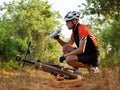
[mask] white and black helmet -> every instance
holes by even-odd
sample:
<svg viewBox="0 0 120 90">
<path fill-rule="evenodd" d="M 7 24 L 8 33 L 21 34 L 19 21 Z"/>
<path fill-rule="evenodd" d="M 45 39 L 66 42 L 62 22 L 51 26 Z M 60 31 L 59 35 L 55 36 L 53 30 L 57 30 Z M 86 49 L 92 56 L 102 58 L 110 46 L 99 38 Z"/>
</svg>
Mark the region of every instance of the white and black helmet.
<svg viewBox="0 0 120 90">
<path fill-rule="evenodd" d="M 80 15 L 80 13 L 76 11 L 71 11 L 69 12 L 68 12 L 64 18 L 65 21 L 75 19 L 79 19 Z"/>
</svg>

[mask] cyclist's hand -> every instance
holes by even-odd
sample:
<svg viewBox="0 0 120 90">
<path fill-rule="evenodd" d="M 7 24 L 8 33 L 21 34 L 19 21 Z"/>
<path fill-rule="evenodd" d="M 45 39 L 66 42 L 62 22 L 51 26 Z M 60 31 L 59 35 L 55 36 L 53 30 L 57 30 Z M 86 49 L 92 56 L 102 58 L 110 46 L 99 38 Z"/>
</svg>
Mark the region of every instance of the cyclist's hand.
<svg viewBox="0 0 120 90">
<path fill-rule="evenodd" d="M 66 59 L 65 56 L 62 55 L 59 60 L 61 63 Z"/>
<path fill-rule="evenodd" d="M 58 37 L 61 35 L 58 35 L 54 36 L 54 40 L 55 38 L 56 40 L 60 38 Z"/>
</svg>

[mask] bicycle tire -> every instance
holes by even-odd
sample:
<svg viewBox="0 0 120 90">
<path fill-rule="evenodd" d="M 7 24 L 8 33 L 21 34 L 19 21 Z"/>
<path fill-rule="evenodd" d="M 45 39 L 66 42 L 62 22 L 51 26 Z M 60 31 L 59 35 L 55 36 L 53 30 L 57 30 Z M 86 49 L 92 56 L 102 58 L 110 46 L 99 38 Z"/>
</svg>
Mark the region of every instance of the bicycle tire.
<svg viewBox="0 0 120 90">
<path fill-rule="evenodd" d="M 41 64 L 41 68 L 43 69 L 47 69 L 46 70 L 54 72 L 65 75 L 70 77 L 70 79 L 77 79 L 78 77 L 78 75 L 74 74 L 73 73 L 69 71 L 65 71 L 61 69 L 57 68 L 56 67 L 44 64 Z"/>
</svg>

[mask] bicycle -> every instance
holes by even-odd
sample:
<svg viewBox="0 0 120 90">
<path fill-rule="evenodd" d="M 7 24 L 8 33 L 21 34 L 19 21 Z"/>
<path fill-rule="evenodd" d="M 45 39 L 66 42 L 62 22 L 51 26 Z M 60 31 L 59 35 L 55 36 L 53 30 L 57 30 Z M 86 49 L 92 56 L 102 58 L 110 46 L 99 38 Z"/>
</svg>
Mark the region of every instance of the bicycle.
<svg viewBox="0 0 120 90">
<path fill-rule="evenodd" d="M 34 65 L 36 69 L 37 69 L 41 68 L 42 70 L 51 74 L 55 76 L 60 75 L 64 77 L 64 78 L 67 77 L 67 79 L 76 79 L 80 76 L 79 75 L 73 74 L 73 72 L 74 70 L 70 68 L 65 67 L 58 64 L 54 64 L 40 60 L 39 59 L 35 61 L 28 59 L 27 56 L 30 55 L 31 51 L 31 40 L 28 44 L 28 47 L 26 52 L 25 55 L 24 59 L 22 59 L 20 55 L 17 55 L 16 57 L 16 61 L 20 62 L 20 60 L 23 64 L 22 65 L 22 71 L 24 68 L 27 64 L 27 63 L 32 64 Z"/>
</svg>

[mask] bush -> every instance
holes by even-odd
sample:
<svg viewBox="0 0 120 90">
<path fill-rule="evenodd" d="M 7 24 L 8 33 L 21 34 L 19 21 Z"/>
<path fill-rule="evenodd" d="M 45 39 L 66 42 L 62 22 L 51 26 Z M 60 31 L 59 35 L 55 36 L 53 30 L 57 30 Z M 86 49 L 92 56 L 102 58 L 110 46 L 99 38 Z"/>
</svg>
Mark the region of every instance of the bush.
<svg viewBox="0 0 120 90">
<path fill-rule="evenodd" d="M 106 56 L 106 58 L 102 60 L 102 66 L 106 67 L 108 66 L 112 67 L 110 66 L 116 66 L 120 67 L 120 57 L 118 56 L 108 56 L 110 55 Z"/>
</svg>

